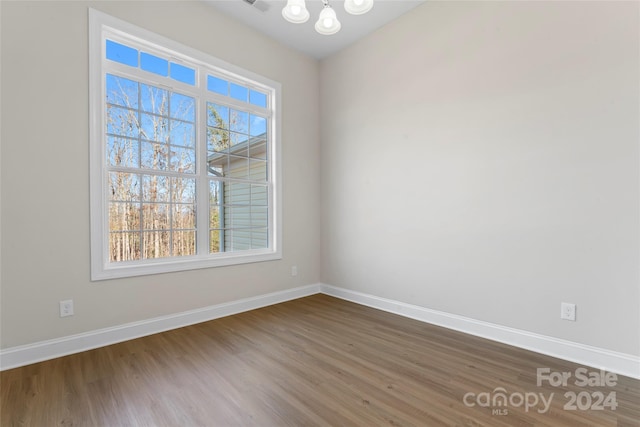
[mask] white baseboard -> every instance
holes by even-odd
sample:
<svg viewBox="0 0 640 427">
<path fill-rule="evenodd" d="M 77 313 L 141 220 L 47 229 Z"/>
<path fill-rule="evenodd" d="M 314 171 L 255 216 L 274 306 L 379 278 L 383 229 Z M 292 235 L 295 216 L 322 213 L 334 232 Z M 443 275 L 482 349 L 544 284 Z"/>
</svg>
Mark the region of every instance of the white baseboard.
<svg viewBox="0 0 640 427">
<path fill-rule="evenodd" d="M 35 343 L 27 345 L 8 348 L 0 351 L 0 370 L 10 369 L 104 346 L 215 319 L 275 304 L 319 293 L 321 289 L 320 285 L 309 285 L 216 305 L 175 314 L 79 334 Z"/>
<path fill-rule="evenodd" d="M 239 300 L 175 314 L 36 343 L 0 350 L 0 370 L 10 369 L 104 346 L 247 311 L 319 293 L 325 294 L 410 318 L 551 356 L 634 378 L 640 379 L 640 357 L 533 333 L 421 307 L 325 284 L 315 284 Z"/>
<path fill-rule="evenodd" d="M 321 284 L 321 292 L 328 295 L 424 322 L 436 325 L 521 348 L 599 369 L 634 378 L 640 379 L 640 357 L 582 344 L 477 320 L 375 296 L 329 285 Z"/>
</svg>

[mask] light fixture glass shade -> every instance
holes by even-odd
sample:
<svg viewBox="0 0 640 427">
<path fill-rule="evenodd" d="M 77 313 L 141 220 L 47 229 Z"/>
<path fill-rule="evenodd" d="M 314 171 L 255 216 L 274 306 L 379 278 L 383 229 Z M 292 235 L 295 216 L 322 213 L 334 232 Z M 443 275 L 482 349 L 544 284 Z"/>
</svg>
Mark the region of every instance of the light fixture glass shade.
<svg viewBox="0 0 640 427">
<path fill-rule="evenodd" d="M 354 15 L 358 15 L 363 14 L 369 11 L 373 6 L 373 0 L 345 0 L 344 5 L 345 10 L 349 13 Z"/>
<path fill-rule="evenodd" d="M 325 35 L 331 35 L 336 33 L 341 29 L 341 25 L 337 18 L 334 10 L 330 6 L 326 5 L 321 12 L 318 20 L 315 25 L 315 28 L 318 33 Z"/>
<path fill-rule="evenodd" d="M 288 0 L 286 6 L 282 10 L 282 14 L 284 18 L 288 21 L 292 23 L 303 23 L 308 20 L 310 15 L 307 9 L 306 10 L 305 0 Z"/>
</svg>

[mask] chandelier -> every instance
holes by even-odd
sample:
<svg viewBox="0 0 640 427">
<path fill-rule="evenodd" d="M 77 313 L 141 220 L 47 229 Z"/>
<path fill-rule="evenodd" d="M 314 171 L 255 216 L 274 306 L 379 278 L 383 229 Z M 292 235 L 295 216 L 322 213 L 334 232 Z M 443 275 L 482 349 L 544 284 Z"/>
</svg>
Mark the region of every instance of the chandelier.
<svg viewBox="0 0 640 427">
<path fill-rule="evenodd" d="M 330 5 L 328 0 L 323 0 L 323 8 L 315 25 L 315 28 L 318 33 L 325 35 L 329 35 L 337 33 L 340 29 L 341 25 L 337 18 L 336 14 Z M 283 9 L 282 14 L 285 19 L 292 23 L 303 23 L 307 21 L 310 15 L 305 4 L 305 0 L 288 0 L 286 5 Z M 373 6 L 373 0 L 345 0 L 344 7 L 347 12 L 354 15 L 359 15 L 368 12 Z"/>
</svg>

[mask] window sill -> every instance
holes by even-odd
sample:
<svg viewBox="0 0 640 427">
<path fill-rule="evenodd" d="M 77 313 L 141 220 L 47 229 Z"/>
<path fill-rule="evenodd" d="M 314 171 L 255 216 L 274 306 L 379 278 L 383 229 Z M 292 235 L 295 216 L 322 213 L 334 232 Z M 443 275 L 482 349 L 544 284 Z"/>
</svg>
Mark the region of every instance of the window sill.
<svg viewBox="0 0 640 427">
<path fill-rule="evenodd" d="M 277 260 L 282 259 L 282 254 L 278 251 L 255 251 L 248 255 L 246 251 L 241 252 L 236 255 L 232 253 L 225 253 L 224 256 L 214 256 L 202 258 L 196 256 L 190 257 L 185 257 L 179 260 L 173 259 L 168 259 L 146 260 L 144 266 L 138 262 L 124 262 L 116 264 L 102 265 L 92 267 L 91 281 L 98 281 L 121 278 L 175 272 L 198 269 L 236 265 Z"/>
</svg>

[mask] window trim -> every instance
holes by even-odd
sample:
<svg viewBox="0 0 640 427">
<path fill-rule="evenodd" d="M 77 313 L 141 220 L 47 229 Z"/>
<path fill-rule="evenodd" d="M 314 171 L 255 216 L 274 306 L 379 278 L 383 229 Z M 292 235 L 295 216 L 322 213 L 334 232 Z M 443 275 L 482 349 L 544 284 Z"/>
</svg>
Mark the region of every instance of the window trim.
<svg viewBox="0 0 640 427">
<path fill-rule="evenodd" d="M 233 265 L 282 259 L 282 210 L 280 133 L 281 125 L 281 87 L 280 83 L 233 65 L 207 54 L 96 10 L 89 8 L 89 52 L 90 196 L 91 281 Z M 198 63 L 200 70 L 206 69 L 233 82 L 242 82 L 246 85 L 246 80 L 251 80 L 256 88 L 271 93 L 271 124 L 268 128 L 270 149 L 268 214 L 270 219 L 269 226 L 269 248 L 209 254 L 207 243 L 205 253 L 190 256 L 162 258 L 117 263 L 109 262 L 108 239 L 108 203 L 105 189 L 107 185 L 106 146 L 104 111 L 105 89 L 105 73 L 102 63 L 104 56 L 105 36 L 107 32 L 112 36 L 135 40 L 136 44 L 148 45 L 155 52 L 170 51 L 174 60 L 188 59 L 190 63 Z M 208 221 L 208 203 L 200 202 L 208 199 L 208 187 L 201 184 L 197 192 L 197 205 L 199 228 L 204 221 L 208 233 L 208 222 L 201 219 L 204 212 Z M 197 119 L 198 126 L 196 147 L 206 144 L 206 134 L 202 129 L 202 118 Z M 203 112 L 202 105 L 221 96 L 214 93 L 207 93 L 207 99 L 197 99 L 200 106 L 197 111 Z M 207 177 L 198 160 L 195 177 L 203 182 Z M 196 76 L 196 84 L 206 80 L 206 72 L 203 76 Z M 233 105 L 233 99 L 222 96 L 226 105 Z M 176 80 L 172 89 L 180 88 L 184 84 Z M 127 74 L 135 76 L 139 72 L 128 70 Z M 199 157 L 203 149 L 196 148 Z M 247 103 L 241 106 L 247 112 Z M 198 238 L 198 247 L 203 243 Z"/>
</svg>

